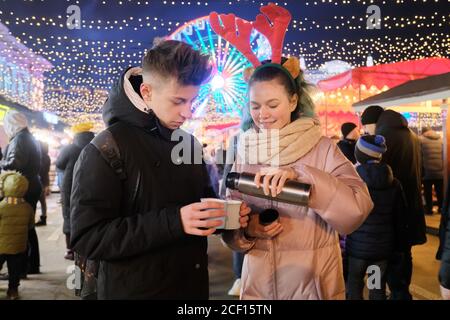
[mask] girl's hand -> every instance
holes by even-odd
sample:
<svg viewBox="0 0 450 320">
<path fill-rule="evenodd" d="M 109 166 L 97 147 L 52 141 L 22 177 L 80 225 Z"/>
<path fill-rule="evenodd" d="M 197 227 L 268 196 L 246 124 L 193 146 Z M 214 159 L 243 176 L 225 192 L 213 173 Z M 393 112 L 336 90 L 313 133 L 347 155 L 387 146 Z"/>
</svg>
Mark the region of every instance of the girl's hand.
<svg viewBox="0 0 450 320">
<path fill-rule="evenodd" d="M 258 173 L 256 173 L 254 182 L 258 188 L 262 186 L 264 190 L 264 193 L 267 197 L 270 193 L 272 197 L 276 197 L 281 192 L 283 187 L 287 180 L 293 180 L 298 178 L 298 173 L 294 169 L 290 168 L 277 168 L 270 167 L 266 168 L 262 168 Z M 264 177 L 262 183 L 261 182 L 261 177 Z"/>
<path fill-rule="evenodd" d="M 250 219 L 248 223 L 248 226 L 245 232 L 249 237 L 263 239 L 271 239 L 279 234 L 283 231 L 283 228 L 279 221 L 276 221 L 270 224 L 271 225 L 264 226 L 259 223 L 259 214 L 250 215 Z"/>
</svg>

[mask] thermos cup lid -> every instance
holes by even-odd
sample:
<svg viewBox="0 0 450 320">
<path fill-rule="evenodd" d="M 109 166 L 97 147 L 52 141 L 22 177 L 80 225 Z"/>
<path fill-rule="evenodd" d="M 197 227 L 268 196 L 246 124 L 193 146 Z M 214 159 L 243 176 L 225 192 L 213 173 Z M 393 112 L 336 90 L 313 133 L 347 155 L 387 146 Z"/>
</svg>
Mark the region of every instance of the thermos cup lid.
<svg viewBox="0 0 450 320">
<path fill-rule="evenodd" d="M 259 223 L 264 226 L 269 225 L 273 222 L 277 220 L 279 217 L 279 213 L 276 209 L 270 208 L 271 209 L 266 209 L 259 214 Z"/>
</svg>

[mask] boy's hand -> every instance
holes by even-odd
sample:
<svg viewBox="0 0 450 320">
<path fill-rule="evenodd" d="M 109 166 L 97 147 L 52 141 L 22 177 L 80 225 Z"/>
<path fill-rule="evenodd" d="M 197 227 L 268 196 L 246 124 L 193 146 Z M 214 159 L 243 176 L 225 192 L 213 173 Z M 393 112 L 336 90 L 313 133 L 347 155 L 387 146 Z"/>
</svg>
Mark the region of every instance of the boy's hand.
<svg viewBox="0 0 450 320">
<path fill-rule="evenodd" d="M 207 201 L 203 202 L 195 203 L 185 206 L 180 209 L 180 213 L 184 232 L 187 234 L 201 236 L 209 236 L 215 232 L 217 227 L 223 224 L 223 221 L 219 220 L 204 220 L 211 218 L 217 218 L 224 217 L 226 214 L 224 210 L 224 204 L 216 202 L 211 202 Z M 207 228 L 207 230 L 199 228 Z"/>
</svg>

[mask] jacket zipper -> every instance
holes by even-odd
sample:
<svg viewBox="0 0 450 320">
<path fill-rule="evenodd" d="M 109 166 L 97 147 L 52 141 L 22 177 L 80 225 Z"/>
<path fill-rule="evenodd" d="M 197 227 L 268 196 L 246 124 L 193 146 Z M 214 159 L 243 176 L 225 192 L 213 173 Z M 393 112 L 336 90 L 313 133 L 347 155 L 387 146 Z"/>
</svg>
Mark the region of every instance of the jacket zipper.
<svg viewBox="0 0 450 320">
<path fill-rule="evenodd" d="M 277 240 L 273 239 L 268 241 L 270 241 L 270 243 L 272 254 L 272 258 L 271 256 L 272 261 L 271 266 L 272 266 L 273 282 L 273 298 L 274 300 L 278 300 L 277 286 L 276 267 L 276 263 L 275 246 L 274 241 L 276 241 Z"/>
<path fill-rule="evenodd" d="M 135 203 L 137 196 L 139 188 L 141 177 L 141 173 L 139 170 L 138 175 L 135 188 L 133 193 L 132 202 L 132 203 L 134 207 Z"/>
</svg>

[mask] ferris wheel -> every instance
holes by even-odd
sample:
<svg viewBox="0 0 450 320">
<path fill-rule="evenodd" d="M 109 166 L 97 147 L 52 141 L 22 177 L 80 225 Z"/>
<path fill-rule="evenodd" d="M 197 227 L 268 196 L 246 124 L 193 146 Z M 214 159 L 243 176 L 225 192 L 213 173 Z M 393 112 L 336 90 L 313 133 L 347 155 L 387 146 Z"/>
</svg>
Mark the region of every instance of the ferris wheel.
<svg viewBox="0 0 450 320">
<path fill-rule="evenodd" d="M 231 44 L 213 31 L 209 22 L 209 16 L 205 16 L 191 21 L 182 26 L 169 36 L 169 39 L 182 41 L 190 44 L 193 48 L 211 56 L 214 68 L 213 74 L 209 82 L 201 86 L 199 94 L 199 98 L 193 108 L 194 119 L 209 117 L 214 115 L 217 117 L 240 118 L 242 115 L 242 110 L 247 102 L 247 86 L 243 76 L 243 70 L 252 65 L 242 53 L 241 53 Z M 251 35 L 251 41 L 252 49 L 260 61 L 270 59 L 271 55 L 271 48 L 267 38 L 254 29 Z"/>
</svg>

